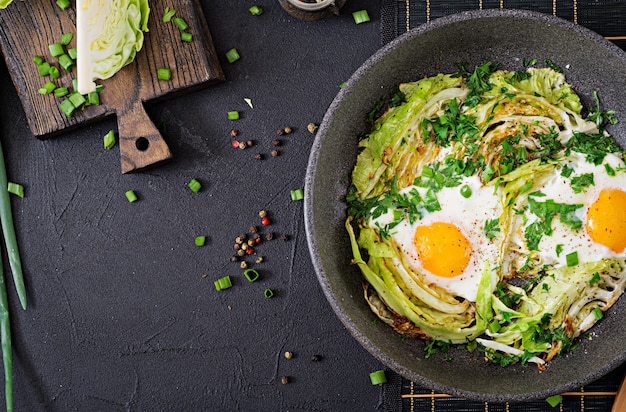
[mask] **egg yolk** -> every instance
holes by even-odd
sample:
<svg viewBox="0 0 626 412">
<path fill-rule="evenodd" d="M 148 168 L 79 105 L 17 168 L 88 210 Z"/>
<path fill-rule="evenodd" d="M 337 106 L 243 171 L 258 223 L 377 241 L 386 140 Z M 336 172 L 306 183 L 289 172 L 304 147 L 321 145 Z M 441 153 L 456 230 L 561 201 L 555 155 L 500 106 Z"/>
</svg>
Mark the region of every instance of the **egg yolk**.
<svg viewBox="0 0 626 412">
<path fill-rule="evenodd" d="M 418 253 L 418 257 L 424 269 L 439 277 L 451 278 L 460 275 L 468 265 L 472 252 L 471 244 L 458 227 L 452 224 L 443 222 L 436 222 L 430 225 L 420 226 L 415 230 L 413 242 Z"/>
<path fill-rule="evenodd" d="M 597 200 L 590 207 L 587 214 L 586 229 L 592 240 L 607 247 L 617 253 L 622 253 L 626 247 L 626 192 L 618 189 L 606 189 L 601 191 Z"/>
</svg>

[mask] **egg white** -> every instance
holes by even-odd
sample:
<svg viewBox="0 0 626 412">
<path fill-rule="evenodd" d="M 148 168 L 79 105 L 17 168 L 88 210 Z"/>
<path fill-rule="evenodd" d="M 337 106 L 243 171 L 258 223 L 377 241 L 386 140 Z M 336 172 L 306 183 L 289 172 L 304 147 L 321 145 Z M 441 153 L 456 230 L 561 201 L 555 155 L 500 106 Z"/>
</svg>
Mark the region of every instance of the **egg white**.
<svg viewBox="0 0 626 412">
<path fill-rule="evenodd" d="M 417 221 L 412 224 L 406 219 L 392 229 L 390 235 L 405 253 L 408 261 L 415 271 L 424 277 L 424 283 L 437 285 L 454 295 L 475 302 L 479 283 L 486 261 L 490 262 L 490 266 L 493 270 L 498 264 L 499 258 L 499 236 L 495 239 L 488 239 L 484 233 L 484 227 L 487 220 L 499 218 L 502 213 L 500 194 L 494 187 L 484 187 L 477 175 L 465 178 L 458 187 L 443 187 L 436 195 L 442 210 L 424 214 L 422 219 Z M 440 277 L 426 270 L 421 263 L 416 249 L 413 242 L 415 232 L 418 227 L 430 225 L 436 222 L 443 222 L 455 225 L 464 235 L 470 243 L 472 248 L 472 254 L 466 269 L 458 276 L 451 278 Z M 390 211 L 369 222 L 370 227 L 383 227 L 393 221 L 393 213 Z M 464 185 L 468 185 L 472 193 L 470 197 L 466 199 L 460 192 L 460 188 Z M 410 186 L 400 192 L 405 193 L 415 189 L 419 191 L 422 196 L 426 194 L 426 189 L 414 186 Z M 492 269 L 492 276 L 495 284 L 495 273 Z"/>
<path fill-rule="evenodd" d="M 566 257 L 569 253 L 577 252 L 579 262 L 593 262 L 610 257 L 626 257 L 626 252 L 616 253 L 607 247 L 597 243 L 591 238 L 585 229 L 589 207 L 596 201 L 601 191 L 608 189 L 620 189 L 626 191 L 626 174 L 622 171 L 626 165 L 620 158 L 612 154 L 608 154 L 601 165 L 595 165 L 587 161 L 584 155 L 574 152 L 561 162 L 574 170 L 570 178 L 562 176 L 558 169 L 540 186 L 536 186 L 531 190 L 545 193 L 545 197 L 536 198 L 539 202 L 551 199 L 558 203 L 573 204 L 583 204 L 582 208 L 576 209 L 576 215 L 583 223 L 583 227 L 575 231 L 560 221 L 559 216 L 555 217 L 552 223 L 553 232 L 551 236 L 543 236 L 536 252 L 541 259 L 541 263 L 556 267 L 567 266 Z M 588 187 L 580 193 L 575 193 L 571 185 L 571 177 L 580 175 L 593 172 L 594 180 L 594 185 Z M 537 217 L 526 209 L 523 216 L 519 216 L 514 224 L 526 226 L 537 220 Z M 512 240 L 517 246 L 529 253 L 524 237 L 524 229 L 515 231 Z M 616 171 L 615 176 L 608 176 L 604 164 L 610 165 Z M 523 210 L 525 204 L 516 204 L 516 208 Z"/>
</svg>

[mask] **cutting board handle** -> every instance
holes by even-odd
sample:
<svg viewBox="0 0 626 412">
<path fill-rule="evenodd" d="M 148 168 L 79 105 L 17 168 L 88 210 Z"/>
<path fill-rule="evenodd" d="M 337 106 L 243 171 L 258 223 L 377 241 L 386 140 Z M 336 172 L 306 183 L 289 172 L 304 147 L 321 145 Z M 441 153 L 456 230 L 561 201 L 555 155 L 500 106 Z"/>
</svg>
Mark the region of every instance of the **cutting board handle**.
<svg viewBox="0 0 626 412">
<path fill-rule="evenodd" d="M 122 173 L 127 173 L 144 169 L 170 159 L 172 155 L 165 141 L 159 131 L 151 120 L 146 112 L 141 99 L 133 99 L 134 101 L 117 114 Z"/>
</svg>

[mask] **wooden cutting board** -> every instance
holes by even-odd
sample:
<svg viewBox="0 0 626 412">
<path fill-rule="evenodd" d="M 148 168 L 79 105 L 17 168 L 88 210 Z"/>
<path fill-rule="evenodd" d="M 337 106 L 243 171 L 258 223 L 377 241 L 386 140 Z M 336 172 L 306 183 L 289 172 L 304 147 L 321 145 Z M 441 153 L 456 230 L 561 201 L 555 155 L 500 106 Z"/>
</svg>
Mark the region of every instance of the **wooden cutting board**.
<svg viewBox="0 0 626 412">
<path fill-rule="evenodd" d="M 73 7 L 63 11 L 51 0 L 16 0 L 4 10 L 0 10 L 0 43 L 8 69 L 24 109 L 30 129 L 37 138 L 46 139 L 90 122 L 117 115 L 122 173 L 137 171 L 169 159 L 172 155 L 166 143 L 144 109 L 144 102 L 200 88 L 225 79 L 223 74 L 199 0 L 182 0 L 152 1 L 148 27 L 143 47 L 132 64 L 125 67 L 112 78 L 96 82 L 105 86 L 100 95 L 100 105 L 87 107 L 68 118 L 59 108 L 60 99 L 52 95 L 40 95 L 37 90 L 50 78 L 40 76 L 32 57 L 37 55 L 56 65 L 56 60 L 50 56 L 47 45 L 60 41 L 63 33 L 75 33 L 76 16 Z M 181 17 L 190 25 L 187 31 L 193 34 L 193 41 L 189 43 L 181 41 L 180 31 L 172 21 L 165 23 L 162 18 L 166 6 L 177 11 L 176 16 Z M 60 86 L 70 86 L 76 71 L 75 67 L 70 73 L 60 68 L 61 77 L 54 82 Z M 156 75 L 158 68 L 171 68 L 173 78 L 169 81 L 159 81 Z M 74 47 L 77 41 L 75 36 L 68 47 Z"/>
</svg>

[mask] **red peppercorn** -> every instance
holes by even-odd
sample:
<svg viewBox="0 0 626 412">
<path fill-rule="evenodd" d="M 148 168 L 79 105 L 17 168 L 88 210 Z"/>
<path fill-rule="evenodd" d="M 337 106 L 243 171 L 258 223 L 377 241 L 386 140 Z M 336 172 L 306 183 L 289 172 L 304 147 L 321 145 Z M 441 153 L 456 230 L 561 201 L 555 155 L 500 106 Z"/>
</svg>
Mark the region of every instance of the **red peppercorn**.
<svg viewBox="0 0 626 412">
<path fill-rule="evenodd" d="M 270 224 L 270 220 L 267 216 L 262 218 L 261 223 L 265 226 L 269 225 Z"/>
<path fill-rule="evenodd" d="M 235 140 L 233 140 L 231 144 L 233 148 L 239 148 L 239 141 Z"/>
<path fill-rule="evenodd" d="M 255 240 L 256 244 L 260 244 L 262 240 L 261 240 L 260 236 L 259 238 L 255 238 Z"/>
<path fill-rule="evenodd" d="M 246 254 L 250 255 L 254 253 L 253 249 L 249 247 L 246 251 Z"/>
</svg>

